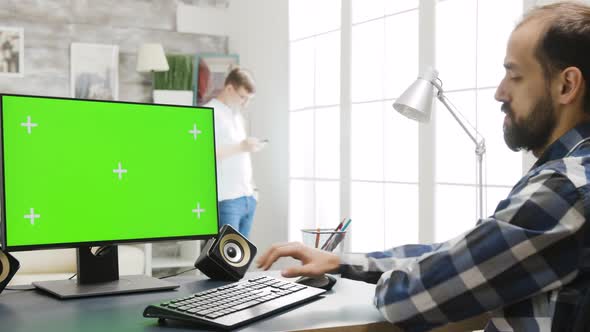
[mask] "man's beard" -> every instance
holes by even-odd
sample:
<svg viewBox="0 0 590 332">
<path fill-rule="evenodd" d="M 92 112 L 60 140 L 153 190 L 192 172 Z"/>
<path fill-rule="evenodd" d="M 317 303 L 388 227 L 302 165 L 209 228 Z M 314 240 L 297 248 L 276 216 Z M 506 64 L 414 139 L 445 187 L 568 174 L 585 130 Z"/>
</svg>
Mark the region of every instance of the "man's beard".
<svg viewBox="0 0 590 332">
<path fill-rule="evenodd" d="M 502 105 L 502 109 L 510 118 L 509 124 L 504 124 L 504 139 L 507 145 L 511 150 L 516 151 L 523 149 L 527 151 L 534 151 L 544 147 L 547 143 L 552 133 L 556 126 L 555 109 L 553 106 L 552 100 L 548 93 L 542 98 L 540 98 L 533 108 L 532 112 L 520 123 L 517 122 L 509 104 L 505 103 Z"/>
</svg>

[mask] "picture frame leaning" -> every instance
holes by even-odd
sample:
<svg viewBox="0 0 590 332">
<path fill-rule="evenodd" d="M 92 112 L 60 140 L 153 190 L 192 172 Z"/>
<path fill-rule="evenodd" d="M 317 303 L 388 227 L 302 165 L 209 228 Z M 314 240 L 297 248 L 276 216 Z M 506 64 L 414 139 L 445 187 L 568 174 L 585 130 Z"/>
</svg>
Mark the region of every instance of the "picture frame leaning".
<svg viewBox="0 0 590 332">
<path fill-rule="evenodd" d="M 0 27 L 0 76 L 5 77 L 24 77 L 24 29 L 17 27 L 4 27 Z"/>
<path fill-rule="evenodd" d="M 79 43 L 72 43 L 70 50 L 71 61 L 70 84 L 70 95 L 72 98 L 85 99 L 110 100 L 118 100 L 119 95 L 118 82 L 119 50 L 118 45 Z"/>
<path fill-rule="evenodd" d="M 211 99 L 219 94 L 223 88 L 226 77 L 230 70 L 239 65 L 239 56 L 234 54 L 223 54 L 205 53 L 195 55 L 194 66 L 194 79 L 193 84 L 194 94 L 194 105 L 197 106 L 205 104 Z"/>
</svg>

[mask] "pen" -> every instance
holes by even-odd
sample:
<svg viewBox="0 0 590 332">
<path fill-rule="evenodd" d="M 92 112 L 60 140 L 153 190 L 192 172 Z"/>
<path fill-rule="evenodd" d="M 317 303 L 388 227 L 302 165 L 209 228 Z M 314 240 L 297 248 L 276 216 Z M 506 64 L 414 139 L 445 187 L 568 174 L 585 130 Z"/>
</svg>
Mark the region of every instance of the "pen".
<svg viewBox="0 0 590 332">
<path fill-rule="evenodd" d="M 339 230 L 341 232 L 336 234 L 336 237 L 328 241 L 327 242 L 325 246 L 325 250 L 330 251 L 332 251 L 342 240 L 344 238 L 346 229 L 348 228 L 351 222 L 351 220 L 349 217 L 346 223 L 345 223 L 343 227 Z"/>
<path fill-rule="evenodd" d="M 343 227 L 341 222 L 336 229 L 330 237 L 326 242 L 322 248 L 323 250 L 330 251 L 334 250 L 334 248 L 341 242 L 344 237 L 345 231 L 344 233 L 344 228 L 349 226 L 347 225 L 350 224 L 350 218 L 348 218 L 348 221 L 344 225 Z M 336 237 L 332 236 L 336 235 Z M 344 220 L 341 221 L 344 222 Z"/>
<path fill-rule="evenodd" d="M 346 216 L 345 219 L 344 217 L 338 226 L 336 230 L 340 230 L 343 226 L 348 218 Z"/>
<path fill-rule="evenodd" d="M 335 233 L 336 232 L 340 230 L 345 222 L 346 218 L 346 217 L 342 219 L 342 220 L 334 230 L 334 232 L 333 232 L 322 246 L 321 249 L 324 250 L 326 249 L 329 243 L 332 239 Z"/>
<path fill-rule="evenodd" d="M 348 228 L 352 220 L 350 219 L 348 219 L 348 220 L 342 229 L 343 232 Z"/>
<path fill-rule="evenodd" d="M 327 245 L 326 250 L 331 252 L 332 251 L 338 246 L 344 237 L 345 233 L 338 233 L 331 242 Z"/>
</svg>

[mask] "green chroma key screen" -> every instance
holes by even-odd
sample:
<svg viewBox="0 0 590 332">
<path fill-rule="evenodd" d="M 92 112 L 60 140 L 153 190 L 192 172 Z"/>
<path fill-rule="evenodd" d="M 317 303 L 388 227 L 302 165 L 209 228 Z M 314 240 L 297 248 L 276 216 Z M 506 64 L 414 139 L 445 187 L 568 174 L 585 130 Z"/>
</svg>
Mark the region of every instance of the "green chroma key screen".
<svg viewBox="0 0 590 332">
<path fill-rule="evenodd" d="M 194 238 L 207 237 L 217 234 L 218 222 L 213 110 L 204 108 L 22 96 L 2 95 L 1 100 L 3 183 L 2 229 L 5 248 L 14 250 L 44 247 L 70 246 L 83 243 L 112 243 L 144 240 Z"/>
</svg>

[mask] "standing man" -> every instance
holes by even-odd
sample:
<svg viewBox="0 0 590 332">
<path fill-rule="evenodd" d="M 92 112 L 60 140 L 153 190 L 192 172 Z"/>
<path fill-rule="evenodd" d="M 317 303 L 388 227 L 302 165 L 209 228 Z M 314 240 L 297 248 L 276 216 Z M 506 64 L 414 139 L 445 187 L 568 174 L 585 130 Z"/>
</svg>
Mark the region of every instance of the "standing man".
<svg viewBox="0 0 590 332">
<path fill-rule="evenodd" d="M 589 312 L 583 312 L 584 298 L 590 290 L 590 148 L 590 7 L 580 4 L 565 2 L 533 9 L 514 29 L 508 42 L 504 64 L 506 73 L 497 89 L 496 97 L 504 114 L 504 137 L 508 148 L 530 150 L 539 159 L 529 171 L 513 188 L 508 197 L 500 202 L 492 215 L 477 222 L 476 226 L 450 241 L 432 245 L 409 245 L 375 253 L 338 256 L 295 243 L 275 245 L 258 259 L 259 266 L 267 270 L 279 257 L 290 256 L 302 261 L 302 265 L 283 270 L 283 276 L 318 276 L 328 272 L 340 272 L 344 278 L 357 279 L 376 284 L 374 303 L 387 320 L 408 331 L 424 331 L 486 313 L 491 314 L 485 332 L 508 331 L 529 332 L 572 331 L 576 318 L 584 317 Z"/>
<path fill-rule="evenodd" d="M 266 144 L 254 137 L 247 137 L 244 118 L 242 112 L 255 92 L 255 83 L 250 73 L 240 68 L 235 68 L 227 75 L 222 92 L 203 106 L 214 108 L 215 131 L 217 166 L 219 210 L 220 227 L 226 224 L 230 225 L 247 238 L 250 232 L 257 204 L 254 194 L 252 171 L 251 153 L 260 151 Z"/>
</svg>

